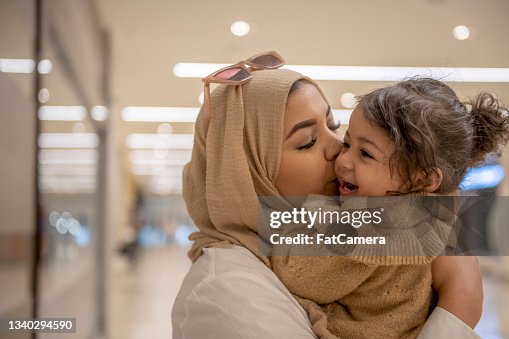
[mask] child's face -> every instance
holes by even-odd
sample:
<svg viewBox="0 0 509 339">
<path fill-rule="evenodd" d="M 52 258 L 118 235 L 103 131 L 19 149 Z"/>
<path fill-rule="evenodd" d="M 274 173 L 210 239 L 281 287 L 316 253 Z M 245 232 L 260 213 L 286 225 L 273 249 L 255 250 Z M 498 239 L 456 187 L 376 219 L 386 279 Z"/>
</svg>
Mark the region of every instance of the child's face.
<svg viewBox="0 0 509 339">
<path fill-rule="evenodd" d="M 363 114 L 362 109 L 359 104 L 354 110 L 350 119 L 348 129 L 345 135 L 343 148 L 335 163 L 335 171 L 340 183 L 339 193 L 343 196 L 385 196 L 387 191 L 398 191 L 402 189 L 403 183 L 397 170 L 393 170 L 392 177 L 389 165 L 389 160 L 395 149 L 394 144 L 384 130 L 366 120 Z"/>
</svg>

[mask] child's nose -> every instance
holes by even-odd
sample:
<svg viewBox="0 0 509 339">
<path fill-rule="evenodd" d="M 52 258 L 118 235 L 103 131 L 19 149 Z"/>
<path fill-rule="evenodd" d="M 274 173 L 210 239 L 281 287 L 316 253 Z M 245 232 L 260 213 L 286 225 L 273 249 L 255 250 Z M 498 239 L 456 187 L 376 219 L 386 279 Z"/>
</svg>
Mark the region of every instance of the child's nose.
<svg viewBox="0 0 509 339">
<path fill-rule="evenodd" d="M 339 156 L 337 158 L 335 162 L 335 169 L 336 175 L 341 174 L 339 173 L 344 172 L 352 169 L 353 167 L 352 161 L 351 161 L 348 150 L 343 150 Z"/>
</svg>

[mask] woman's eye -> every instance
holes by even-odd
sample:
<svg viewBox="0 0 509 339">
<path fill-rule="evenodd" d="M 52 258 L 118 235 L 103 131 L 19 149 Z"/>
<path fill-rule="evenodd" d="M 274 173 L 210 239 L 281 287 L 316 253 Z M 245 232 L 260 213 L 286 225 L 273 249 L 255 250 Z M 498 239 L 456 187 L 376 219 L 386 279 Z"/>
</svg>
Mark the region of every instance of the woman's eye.
<svg viewBox="0 0 509 339">
<path fill-rule="evenodd" d="M 367 152 L 363 150 L 362 149 L 361 153 L 363 157 L 365 157 L 373 159 L 373 157 Z"/>
<path fill-rule="evenodd" d="M 308 149 L 312 147 L 316 142 L 317 138 L 316 137 L 312 137 L 311 141 L 307 144 L 296 148 L 299 150 Z"/>
<path fill-rule="evenodd" d="M 350 144 L 348 142 L 344 141 L 343 144 L 343 148 L 349 148 L 350 146 Z"/>
</svg>

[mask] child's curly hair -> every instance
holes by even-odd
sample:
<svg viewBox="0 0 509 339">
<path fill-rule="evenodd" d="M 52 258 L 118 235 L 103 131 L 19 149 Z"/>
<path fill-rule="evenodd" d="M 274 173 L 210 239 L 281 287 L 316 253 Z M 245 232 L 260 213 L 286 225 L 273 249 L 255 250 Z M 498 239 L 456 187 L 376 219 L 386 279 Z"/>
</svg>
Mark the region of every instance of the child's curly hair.
<svg viewBox="0 0 509 339">
<path fill-rule="evenodd" d="M 500 147 L 509 141 L 509 111 L 490 93 L 481 93 L 473 101 L 461 102 L 452 89 L 442 82 L 431 78 L 413 78 L 388 87 L 375 90 L 366 95 L 359 97 L 359 104 L 366 119 L 387 131 L 394 142 L 396 150 L 391 158 L 391 169 L 397 169 L 407 185 L 409 192 L 418 192 L 433 183 L 430 176 L 433 172 L 443 178 L 434 193 L 447 194 L 457 190 L 467 169 L 480 163 L 489 152 L 500 152 Z M 414 173 L 421 173 L 424 180 L 418 183 L 413 182 Z"/>
</svg>

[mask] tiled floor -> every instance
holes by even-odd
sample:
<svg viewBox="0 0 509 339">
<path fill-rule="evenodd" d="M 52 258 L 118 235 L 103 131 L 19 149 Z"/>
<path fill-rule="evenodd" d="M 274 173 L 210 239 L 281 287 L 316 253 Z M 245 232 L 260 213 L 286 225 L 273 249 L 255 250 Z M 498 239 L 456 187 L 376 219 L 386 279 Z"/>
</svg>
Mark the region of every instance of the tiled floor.
<svg viewBox="0 0 509 339">
<path fill-rule="evenodd" d="M 154 248 L 142 251 L 139 256 L 138 261 L 132 266 L 123 258 L 116 258 L 112 264 L 113 273 L 110 284 L 110 335 L 108 339 L 170 339 L 172 333 L 170 314 L 173 303 L 182 281 L 190 266 L 190 262 L 185 255 L 187 250 L 175 246 L 162 248 Z"/>
<path fill-rule="evenodd" d="M 135 266 L 131 266 L 122 258 L 116 258 L 113 263 L 113 271 L 110 294 L 111 298 L 110 333 L 109 339 L 171 339 L 171 325 L 170 314 L 173 301 L 179 289 L 181 282 L 189 267 L 190 263 L 186 256 L 186 250 L 176 247 L 146 249 L 141 253 Z M 509 338 L 509 281 L 502 277 L 490 268 L 484 275 L 484 290 L 485 296 L 483 316 L 476 329 L 483 339 Z"/>
</svg>

